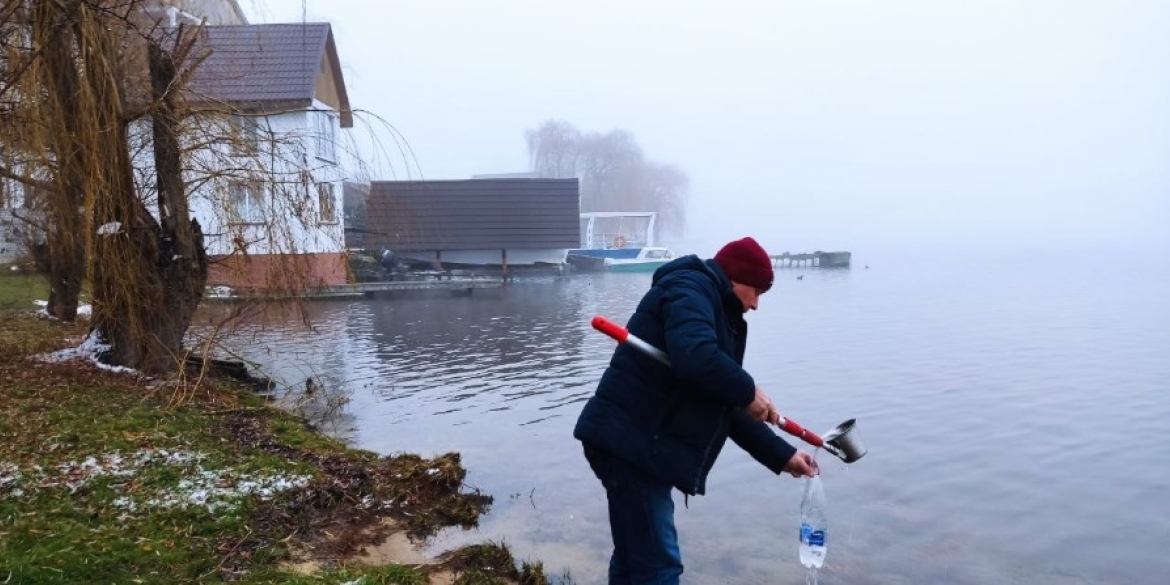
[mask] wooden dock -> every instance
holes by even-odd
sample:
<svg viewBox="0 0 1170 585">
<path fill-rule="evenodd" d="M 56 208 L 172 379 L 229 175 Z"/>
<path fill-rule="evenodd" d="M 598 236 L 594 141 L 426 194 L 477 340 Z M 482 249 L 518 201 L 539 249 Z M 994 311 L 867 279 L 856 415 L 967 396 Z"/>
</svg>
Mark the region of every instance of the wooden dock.
<svg viewBox="0 0 1170 585">
<path fill-rule="evenodd" d="M 788 252 L 778 255 L 770 255 L 774 268 L 806 267 L 839 268 L 849 268 L 851 261 L 851 252 L 846 251 L 832 252 L 818 252 L 793 254 Z"/>
<path fill-rule="evenodd" d="M 237 289 L 209 289 L 203 300 L 226 302 L 283 300 L 293 299 L 302 300 L 312 300 L 361 297 L 389 293 L 409 291 L 450 291 L 456 293 L 470 293 L 478 289 L 498 289 L 504 284 L 501 278 L 448 277 L 446 278 L 419 278 L 404 280 L 353 283 L 335 286 L 317 287 L 294 293 Z"/>
</svg>

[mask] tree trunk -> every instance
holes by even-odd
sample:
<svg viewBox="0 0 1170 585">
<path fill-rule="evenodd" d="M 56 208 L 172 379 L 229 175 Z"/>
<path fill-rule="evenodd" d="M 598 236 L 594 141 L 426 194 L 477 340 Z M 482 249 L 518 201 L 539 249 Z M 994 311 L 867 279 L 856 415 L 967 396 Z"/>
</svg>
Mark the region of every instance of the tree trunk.
<svg viewBox="0 0 1170 585">
<path fill-rule="evenodd" d="M 47 314 L 62 321 L 73 322 L 77 315 L 85 268 L 83 242 L 75 230 L 70 231 L 57 222 L 53 224 L 53 233 L 47 238 L 48 259 L 47 263 L 50 291 L 46 309 Z"/>
<path fill-rule="evenodd" d="M 75 320 L 85 271 L 84 239 L 80 232 L 81 217 L 78 211 L 84 200 L 84 183 L 87 171 L 78 144 L 82 121 L 82 114 L 78 93 L 80 84 L 75 40 L 72 29 L 60 23 L 75 16 L 77 8 L 50 2 L 39 2 L 35 4 L 34 37 L 43 54 L 43 76 L 47 85 L 48 99 L 44 106 L 44 119 L 49 125 L 49 136 L 56 162 L 54 177 L 55 192 L 36 192 L 44 199 L 43 206 L 49 212 L 45 247 L 41 250 L 47 257 L 37 259 L 46 268 L 50 292 L 46 312 L 59 320 L 71 322 Z"/>
<path fill-rule="evenodd" d="M 183 361 L 182 341 L 203 293 L 208 268 L 201 229 L 196 220 L 187 220 L 188 210 L 183 180 L 173 89 L 175 69 L 171 56 L 158 45 L 150 44 L 148 55 L 153 96 L 156 107 L 152 116 L 155 171 L 158 183 L 159 218 L 157 222 L 134 189 L 125 122 L 117 125 L 117 144 L 111 144 L 107 169 L 120 169 L 109 185 L 111 200 L 95 209 L 95 224 L 118 221 L 123 227 L 119 234 L 96 237 L 90 274 L 94 284 L 95 318 L 92 333 L 109 347 L 100 356 L 103 362 L 156 374 L 173 372 Z M 103 110 L 110 114 L 110 120 L 120 119 L 120 102 L 111 100 Z"/>
</svg>

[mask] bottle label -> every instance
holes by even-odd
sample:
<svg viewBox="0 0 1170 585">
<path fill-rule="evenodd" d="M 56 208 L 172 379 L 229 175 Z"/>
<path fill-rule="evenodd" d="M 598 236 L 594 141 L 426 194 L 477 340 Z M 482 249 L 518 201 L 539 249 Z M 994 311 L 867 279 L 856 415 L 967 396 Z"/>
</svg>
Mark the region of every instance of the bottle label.
<svg viewBox="0 0 1170 585">
<path fill-rule="evenodd" d="M 818 530 L 816 531 L 812 531 L 808 538 L 808 542 L 810 546 L 824 546 L 825 542 L 825 530 Z"/>
<path fill-rule="evenodd" d="M 802 523 L 800 529 L 800 542 L 804 543 L 808 543 L 812 532 L 811 526 L 807 523 Z"/>
</svg>

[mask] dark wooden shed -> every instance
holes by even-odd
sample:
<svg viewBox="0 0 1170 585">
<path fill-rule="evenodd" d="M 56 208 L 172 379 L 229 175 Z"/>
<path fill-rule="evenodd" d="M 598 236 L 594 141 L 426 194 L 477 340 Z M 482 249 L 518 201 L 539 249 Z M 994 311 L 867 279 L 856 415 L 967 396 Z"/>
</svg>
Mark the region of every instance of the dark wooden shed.
<svg viewBox="0 0 1170 585">
<path fill-rule="evenodd" d="M 371 184 L 367 205 L 366 220 L 360 233 L 354 233 L 348 246 L 376 252 L 385 248 L 416 259 L 428 259 L 450 264 L 524 264 L 562 262 L 565 250 L 579 246 L 580 241 L 579 184 L 577 179 L 502 178 L 438 181 L 376 181 Z"/>
</svg>

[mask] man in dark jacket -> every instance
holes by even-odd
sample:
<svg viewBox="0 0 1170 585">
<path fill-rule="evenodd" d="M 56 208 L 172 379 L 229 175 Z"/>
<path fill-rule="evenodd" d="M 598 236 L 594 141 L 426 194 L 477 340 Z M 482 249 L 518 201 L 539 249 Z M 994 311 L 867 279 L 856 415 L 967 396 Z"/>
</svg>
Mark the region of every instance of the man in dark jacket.
<svg viewBox="0 0 1170 585">
<path fill-rule="evenodd" d="M 623 344 L 619 345 L 597 388 L 579 418 L 573 435 L 583 442 L 586 458 L 606 489 L 614 548 L 609 567 L 609 584 L 677 584 L 683 569 L 673 517 L 672 487 L 688 495 L 704 494 L 707 475 L 728 437 L 774 473 L 790 472 L 795 478 L 817 473 L 812 456 L 791 446 L 768 428 L 767 423 L 778 423 L 780 416 L 768 396 L 742 367 L 747 334 L 746 312 L 758 308 L 759 297 L 773 285 L 772 260 L 753 238 L 744 238 L 725 245 L 712 260 L 704 261 L 693 255 L 681 257 L 659 268 L 627 326 L 630 333 L 667 352 L 671 368 Z"/>
</svg>

